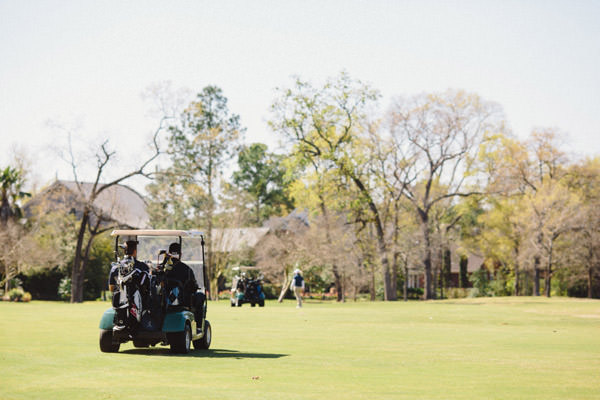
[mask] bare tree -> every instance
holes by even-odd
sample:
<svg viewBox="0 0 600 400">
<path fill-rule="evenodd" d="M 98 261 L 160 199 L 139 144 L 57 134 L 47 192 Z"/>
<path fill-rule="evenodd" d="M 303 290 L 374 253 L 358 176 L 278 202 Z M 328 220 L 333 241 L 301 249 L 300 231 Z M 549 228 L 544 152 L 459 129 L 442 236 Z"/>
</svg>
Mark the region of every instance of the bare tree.
<svg viewBox="0 0 600 400">
<path fill-rule="evenodd" d="M 262 242 L 260 247 L 256 251 L 256 258 L 257 264 L 265 274 L 266 279 L 272 282 L 281 282 L 281 288 L 278 301 L 282 302 L 293 276 L 292 271 L 296 268 L 300 267 L 306 264 L 306 254 L 303 250 L 300 240 L 307 227 L 299 221 L 295 219 L 287 221 L 282 218 L 276 218 L 270 221 L 270 232 Z"/>
<path fill-rule="evenodd" d="M 449 198 L 469 196 L 482 192 L 477 187 L 476 163 L 478 150 L 486 135 L 504 130 L 502 117 L 498 105 L 482 101 L 478 96 L 460 91 L 449 91 L 441 94 L 421 95 L 406 99 L 397 99 L 389 112 L 390 132 L 395 151 L 400 155 L 399 160 L 402 164 L 399 170 L 399 181 L 402 193 L 411 203 L 420 220 L 424 248 L 425 298 L 430 299 L 436 297 L 433 289 L 432 261 L 431 214 L 433 207 Z"/>
<path fill-rule="evenodd" d="M 148 170 L 153 161 L 160 155 L 160 151 L 158 138 L 170 116 L 163 116 L 160 120 L 157 127 L 152 136 L 151 145 L 151 153 L 137 166 L 106 183 L 101 182 L 108 168 L 113 167 L 116 152 L 110 148 L 107 140 L 100 145 L 95 154 L 95 175 L 90 185 L 85 185 L 81 179 L 78 172 L 82 165 L 78 163 L 72 143 L 72 133 L 66 128 L 55 125 L 55 127 L 67 132 L 68 140 L 68 148 L 65 159 L 70 165 L 77 190 L 77 200 L 81 208 L 81 218 L 77 232 L 77 238 L 71 278 L 71 303 L 83 302 L 83 288 L 85 272 L 93 242 L 96 236 L 112 228 L 112 217 L 94 205 L 101 193 L 114 186 L 120 184 L 135 176 L 150 178 L 152 174 Z"/>
</svg>

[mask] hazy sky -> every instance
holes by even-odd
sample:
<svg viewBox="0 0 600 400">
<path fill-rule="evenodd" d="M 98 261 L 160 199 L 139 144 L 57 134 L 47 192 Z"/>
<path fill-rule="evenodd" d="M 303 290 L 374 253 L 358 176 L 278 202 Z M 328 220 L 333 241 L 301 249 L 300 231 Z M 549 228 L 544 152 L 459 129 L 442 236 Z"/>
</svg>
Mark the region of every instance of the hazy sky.
<svg viewBox="0 0 600 400">
<path fill-rule="evenodd" d="M 247 128 L 246 142 L 263 141 L 273 147 L 277 142 L 266 125 L 275 88 L 291 84 L 293 74 L 318 83 L 345 70 L 353 77 L 370 83 L 383 93 L 382 110 L 393 96 L 463 88 L 502 105 L 513 131 L 524 139 L 534 126 L 557 127 L 569 135 L 569 150 L 585 155 L 600 155 L 600 1 L 351 1 L 282 1 L 40 1 L 0 0 L 0 167 L 9 162 L 14 144 L 34 154 L 37 179 L 43 184 L 57 175 L 63 179 L 71 179 L 69 167 L 48 147 L 63 146 L 67 139 L 46 126 L 49 119 L 71 126 L 78 125 L 78 141 L 95 143 L 107 137 L 114 146 L 131 150 L 121 156 L 121 160 L 134 159 L 136 143 L 144 143 L 155 125 L 140 95 L 149 85 L 171 80 L 174 87 L 187 87 L 196 93 L 210 83 L 222 88 L 232 110 Z"/>
</svg>

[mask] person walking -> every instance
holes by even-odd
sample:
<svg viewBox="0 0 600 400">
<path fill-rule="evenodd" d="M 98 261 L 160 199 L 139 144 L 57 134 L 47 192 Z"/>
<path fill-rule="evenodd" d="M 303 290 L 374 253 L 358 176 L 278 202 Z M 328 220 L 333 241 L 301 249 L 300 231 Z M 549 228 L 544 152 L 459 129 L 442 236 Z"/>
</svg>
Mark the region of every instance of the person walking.
<svg viewBox="0 0 600 400">
<path fill-rule="evenodd" d="M 302 277 L 302 273 L 299 269 L 295 269 L 293 278 L 291 283 L 290 288 L 293 291 L 297 301 L 297 308 L 302 308 L 302 296 L 305 287 L 304 278 Z"/>
</svg>

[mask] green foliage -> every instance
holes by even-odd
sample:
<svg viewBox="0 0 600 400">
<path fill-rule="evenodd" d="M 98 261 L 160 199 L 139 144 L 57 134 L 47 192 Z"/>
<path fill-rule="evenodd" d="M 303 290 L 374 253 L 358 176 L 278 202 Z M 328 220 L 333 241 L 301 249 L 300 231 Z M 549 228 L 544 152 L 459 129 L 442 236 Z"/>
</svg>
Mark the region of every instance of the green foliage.
<svg viewBox="0 0 600 400">
<path fill-rule="evenodd" d="M 448 299 L 456 299 L 465 298 L 469 296 L 469 291 L 468 289 L 460 288 L 449 288 L 446 293 Z"/>
<path fill-rule="evenodd" d="M 423 298 L 424 293 L 424 289 L 422 288 L 408 288 L 407 293 L 407 298 L 411 300 L 419 300 Z"/>
<path fill-rule="evenodd" d="M 60 282 L 58 288 L 58 294 L 60 299 L 64 301 L 68 301 L 71 297 L 71 279 L 68 277 L 64 277 Z"/>
<path fill-rule="evenodd" d="M 34 269 L 18 276 L 23 281 L 22 285 L 25 290 L 31 293 L 34 298 L 38 300 L 59 300 L 58 291 L 59 282 L 65 277 L 66 270 L 55 267 L 56 268 L 40 269 Z"/>
<path fill-rule="evenodd" d="M 234 155 L 238 148 L 237 143 L 243 130 L 240 126 L 239 116 L 230 113 L 227 104 L 227 99 L 220 88 L 213 86 L 206 86 L 197 96 L 196 101 L 192 102 L 182 114 L 178 125 L 170 126 L 169 151 L 175 171 L 179 174 L 179 178 L 185 182 L 195 182 L 206 187 L 210 194 L 210 187 L 216 184 L 217 173 L 222 170 L 224 162 Z"/>
<path fill-rule="evenodd" d="M 31 301 L 32 297 L 30 293 L 29 292 L 25 292 L 22 287 L 17 287 L 10 290 L 6 293 L 4 294 L 3 299 L 3 300 L 16 302 L 27 302 Z"/>
<path fill-rule="evenodd" d="M 328 288 L 330 286 L 331 278 L 327 279 L 326 280 L 326 276 L 329 275 L 325 269 L 325 266 L 316 266 L 305 267 L 303 271 L 303 275 L 305 282 L 306 290 L 311 293 L 324 293 Z"/>
<path fill-rule="evenodd" d="M 489 273 L 484 267 L 472 273 L 469 277 L 469 280 L 474 288 L 470 292 L 470 297 L 483 297 L 491 295 L 490 286 Z"/>
<path fill-rule="evenodd" d="M 254 216 L 254 223 L 259 225 L 266 219 L 273 215 L 280 216 L 293 208 L 293 201 L 287 196 L 285 172 L 282 162 L 283 157 L 269 152 L 267 145 L 260 143 L 255 143 L 249 146 L 244 146 L 238 154 L 238 170 L 233 173 L 233 183 L 249 194 L 252 200 L 251 204 L 246 205 Z"/>
<path fill-rule="evenodd" d="M 193 227 L 192 218 L 199 213 L 194 209 L 198 208 L 202 209 L 202 200 L 205 199 L 206 195 L 197 184 L 182 181 L 179 174 L 178 175 L 172 167 L 166 169 L 157 171 L 154 180 L 145 187 L 148 193 L 148 201 L 147 210 L 150 220 L 150 224 L 153 228 L 160 229 L 188 229 Z"/>
<path fill-rule="evenodd" d="M 94 300 L 100 296 L 102 291 L 107 289 L 108 276 L 110 269 L 110 265 L 114 258 L 114 244 L 110 236 L 106 235 L 100 235 L 94 240 L 85 274 L 84 289 L 84 300 Z"/>
<path fill-rule="evenodd" d="M 494 296 L 508 296 L 512 293 L 508 286 L 508 282 L 505 276 L 500 273 L 496 273 L 495 277 L 489 283 L 489 289 L 490 293 Z"/>
<path fill-rule="evenodd" d="M 11 166 L 7 166 L 6 168 L 0 170 L 0 222 L 5 223 L 11 218 L 18 219 L 22 217 L 22 211 L 19 203 L 22 198 L 31 196 L 30 194 L 21 190 L 25 182 L 25 172 L 19 168 Z"/>
</svg>

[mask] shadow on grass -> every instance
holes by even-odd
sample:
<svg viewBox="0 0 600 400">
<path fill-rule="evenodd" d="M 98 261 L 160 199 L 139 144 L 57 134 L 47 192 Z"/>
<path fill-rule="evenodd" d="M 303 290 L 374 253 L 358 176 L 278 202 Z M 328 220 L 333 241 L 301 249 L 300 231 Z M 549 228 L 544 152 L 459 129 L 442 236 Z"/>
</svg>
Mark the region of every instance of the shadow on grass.
<svg viewBox="0 0 600 400">
<path fill-rule="evenodd" d="M 213 358 L 258 359 L 273 359 L 290 356 L 288 354 L 268 353 L 260 353 L 242 352 L 235 350 L 219 349 L 197 350 L 192 349 L 189 354 L 179 354 L 171 353 L 169 348 L 139 348 L 123 350 L 118 353 L 123 354 L 134 355 L 157 356 L 182 357 Z"/>
</svg>

